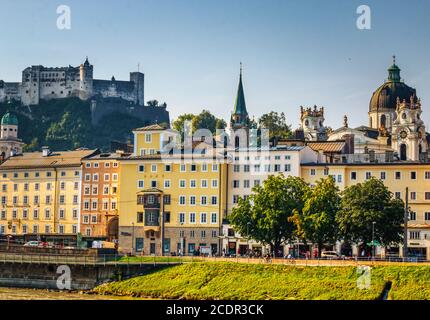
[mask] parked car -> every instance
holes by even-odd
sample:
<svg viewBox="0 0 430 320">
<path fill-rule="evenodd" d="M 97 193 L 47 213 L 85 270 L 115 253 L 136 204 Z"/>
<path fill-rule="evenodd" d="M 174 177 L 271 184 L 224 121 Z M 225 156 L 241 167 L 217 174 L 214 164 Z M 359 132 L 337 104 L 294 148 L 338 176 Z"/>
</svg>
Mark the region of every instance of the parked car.
<svg viewBox="0 0 430 320">
<path fill-rule="evenodd" d="M 321 258 L 324 259 L 340 259 L 340 257 L 338 253 L 334 251 L 323 251 L 321 254 Z"/>
<path fill-rule="evenodd" d="M 26 247 L 39 247 L 41 244 L 41 242 L 39 241 L 29 241 L 23 245 Z"/>
</svg>

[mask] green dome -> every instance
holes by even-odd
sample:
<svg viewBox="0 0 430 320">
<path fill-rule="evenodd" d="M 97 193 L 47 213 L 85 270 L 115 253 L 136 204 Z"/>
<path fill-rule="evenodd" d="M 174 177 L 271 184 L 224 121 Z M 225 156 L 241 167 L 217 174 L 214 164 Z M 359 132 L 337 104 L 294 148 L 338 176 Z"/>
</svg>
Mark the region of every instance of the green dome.
<svg viewBox="0 0 430 320">
<path fill-rule="evenodd" d="M 1 121 L 1 125 L 13 125 L 18 126 L 18 121 L 17 117 L 13 114 L 9 112 L 8 112 L 2 117 Z"/>
</svg>

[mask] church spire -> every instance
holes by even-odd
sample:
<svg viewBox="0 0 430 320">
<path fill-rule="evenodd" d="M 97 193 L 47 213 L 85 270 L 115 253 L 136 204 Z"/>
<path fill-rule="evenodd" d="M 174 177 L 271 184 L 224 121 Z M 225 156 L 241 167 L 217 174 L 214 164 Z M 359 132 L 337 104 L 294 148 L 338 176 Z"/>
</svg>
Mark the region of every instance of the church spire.
<svg viewBox="0 0 430 320">
<path fill-rule="evenodd" d="M 240 73 L 239 82 L 235 104 L 233 113 L 231 121 L 232 126 L 245 126 L 247 125 L 248 117 L 248 112 L 247 112 L 245 100 L 242 79 L 242 63 L 240 63 Z"/>
</svg>

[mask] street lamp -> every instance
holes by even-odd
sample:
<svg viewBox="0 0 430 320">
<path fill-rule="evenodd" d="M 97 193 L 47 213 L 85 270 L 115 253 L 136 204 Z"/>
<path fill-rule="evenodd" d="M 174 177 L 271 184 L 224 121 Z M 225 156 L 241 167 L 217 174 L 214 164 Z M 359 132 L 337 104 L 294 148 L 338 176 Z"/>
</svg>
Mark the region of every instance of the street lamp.
<svg viewBox="0 0 430 320">
<path fill-rule="evenodd" d="M 132 255 L 134 255 L 135 249 L 134 233 L 134 222 L 132 222 Z"/>
<path fill-rule="evenodd" d="M 372 257 L 374 260 L 375 254 L 375 249 L 374 238 L 375 226 L 376 222 L 374 220 L 372 223 Z"/>
</svg>

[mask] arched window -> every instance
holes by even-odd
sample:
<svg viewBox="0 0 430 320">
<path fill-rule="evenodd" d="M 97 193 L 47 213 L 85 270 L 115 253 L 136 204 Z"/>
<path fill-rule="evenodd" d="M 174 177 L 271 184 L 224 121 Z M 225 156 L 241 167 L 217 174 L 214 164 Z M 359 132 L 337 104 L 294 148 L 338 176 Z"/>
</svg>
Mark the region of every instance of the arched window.
<svg viewBox="0 0 430 320">
<path fill-rule="evenodd" d="M 235 148 L 239 148 L 240 146 L 240 139 L 237 135 L 235 138 Z"/>
<path fill-rule="evenodd" d="M 382 115 L 380 119 L 380 126 L 386 127 L 386 116 L 384 115 Z"/>
<path fill-rule="evenodd" d="M 407 160 L 407 148 L 406 144 L 401 144 L 400 147 L 400 160 Z"/>
</svg>

